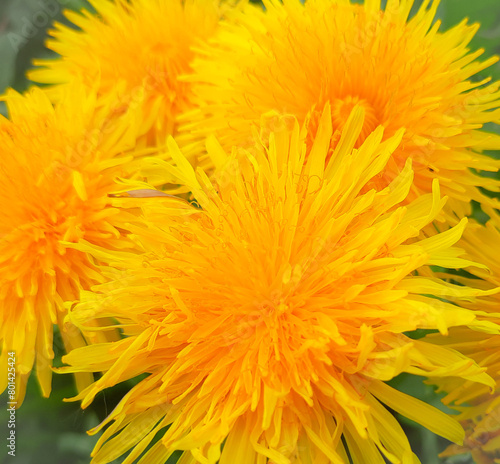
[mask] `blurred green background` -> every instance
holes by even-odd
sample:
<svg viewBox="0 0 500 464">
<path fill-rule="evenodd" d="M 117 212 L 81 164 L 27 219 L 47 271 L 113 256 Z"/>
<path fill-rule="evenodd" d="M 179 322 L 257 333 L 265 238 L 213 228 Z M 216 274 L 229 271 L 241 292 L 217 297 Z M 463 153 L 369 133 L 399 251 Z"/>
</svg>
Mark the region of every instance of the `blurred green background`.
<svg viewBox="0 0 500 464">
<path fill-rule="evenodd" d="M 89 455 L 98 437 L 86 435 L 85 431 L 98 424 L 114 407 L 125 392 L 130 388 L 130 384 L 120 385 L 100 395 L 91 407 L 82 412 L 77 403 L 64 403 L 61 399 L 73 396 L 75 392 L 72 376 L 55 375 L 51 399 L 41 398 L 37 383 L 31 378 L 24 406 L 17 412 L 17 457 L 12 458 L 6 454 L 7 449 L 3 445 L 0 454 L 0 463 L 35 464 L 86 464 L 90 462 Z M 50 57 L 55 55 L 44 47 L 44 42 L 47 37 L 46 31 L 54 20 L 68 24 L 62 13 L 64 8 L 79 9 L 90 6 L 85 0 L 0 0 L 0 94 L 10 87 L 22 92 L 32 84 L 25 78 L 25 71 L 31 67 L 32 58 Z M 484 58 L 500 53 L 500 0 L 442 0 L 437 14 L 443 23 L 443 29 L 457 24 L 466 16 L 473 22 L 479 22 L 482 26 L 471 45 L 471 49 L 485 48 Z M 415 451 L 419 456 L 423 464 L 469 464 L 473 462 L 468 455 L 441 461 L 436 455 L 446 447 L 446 442 L 433 434 L 412 423 L 402 421 Z M 439 407 L 439 401 L 432 388 L 424 385 L 421 380 L 402 375 L 391 383 L 399 388 Z M 7 436 L 6 395 L 1 395 L 0 400 L 0 426 L 3 442 Z M 482 72 L 481 78 L 489 75 L 496 80 L 500 79 L 500 63 Z M 55 335 L 56 365 L 61 365 L 60 358 L 62 354 L 60 339 Z M 5 107 L 0 102 L 0 112 L 5 114 Z M 415 9 L 422 1 L 416 0 Z M 489 128 L 498 132 L 498 127 Z"/>
</svg>

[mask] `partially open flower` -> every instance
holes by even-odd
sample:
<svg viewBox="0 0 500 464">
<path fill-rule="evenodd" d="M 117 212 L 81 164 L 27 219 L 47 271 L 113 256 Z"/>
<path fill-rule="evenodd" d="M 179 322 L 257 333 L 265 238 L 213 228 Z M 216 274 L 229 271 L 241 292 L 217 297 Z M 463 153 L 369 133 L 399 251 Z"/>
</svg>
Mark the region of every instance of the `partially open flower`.
<svg viewBox="0 0 500 464">
<path fill-rule="evenodd" d="M 462 424 L 466 432 L 466 437 L 463 446 L 451 445 L 442 456 L 470 453 L 477 464 L 495 464 L 500 458 L 500 334 L 476 333 L 458 328 L 453 328 L 447 336 L 432 335 L 425 338 L 430 342 L 456 350 L 477 362 L 495 381 L 495 387 L 493 391 L 487 387 L 472 383 L 463 384 L 457 379 L 433 379 L 438 386 L 447 393 L 443 400 L 461 413 L 455 417 Z M 487 269 L 475 268 L 470 270 L 475 278 L 468 278 L 461 276 L 448 276 L 463 285 L 480 287 L 486 290 L 498 290 L 486 298 L 481 298 L 461 305 L 482 312 L 480 319 L 497 322 L 500 315 L 500 265 L 498 259 L 498 249 L 500 242 L 499 222 L 490 221 L 484 226 L 476 223 L 469 226 L 459 244 L 466 251 L 469 258 L 486 265 Z"/>
</svg>

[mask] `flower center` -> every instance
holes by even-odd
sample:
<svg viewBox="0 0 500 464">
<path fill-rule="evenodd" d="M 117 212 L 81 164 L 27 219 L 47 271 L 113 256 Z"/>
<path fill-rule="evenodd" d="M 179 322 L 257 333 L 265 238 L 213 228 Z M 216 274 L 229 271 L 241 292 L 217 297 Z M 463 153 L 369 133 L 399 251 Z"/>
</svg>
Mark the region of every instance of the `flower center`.
<svg viewBox="0 0 500 464">
<path fill-rule="evenodd" d="M 373 130 L 379 125 L 378 119 L 374 108 L 368 101 L 357 96 L 350 96 L 350 95 L 341 99 L 335 99 L 332 103 L 332 120 L 334 131 L 338 130 L 340 133 L 344 127 L 351 112 L 356 105 L 361 106 L 365 112 L 365 117 L 363 127 L 355 147 L 359 147 Z"/>
<path fill-rule="evenodd" d="M 380 123 L 375 109 L 370 102 L 357 96 L 349 96 L 334 99 L 331 103 L 333 133 L 330 146 L 333 151 L 339 141 L 343 129 L 352 111 L 356 105 L 361 106 L 365 112 L 365 117 L 362 129 L 355 146 L 357 149 Z M 309 115 L 306 122 L 308 133 L 306 141 L 308 149 L 311 148 L 315 137 L 323 109 L 323 106 L 318 105 Z"/>
</svg>

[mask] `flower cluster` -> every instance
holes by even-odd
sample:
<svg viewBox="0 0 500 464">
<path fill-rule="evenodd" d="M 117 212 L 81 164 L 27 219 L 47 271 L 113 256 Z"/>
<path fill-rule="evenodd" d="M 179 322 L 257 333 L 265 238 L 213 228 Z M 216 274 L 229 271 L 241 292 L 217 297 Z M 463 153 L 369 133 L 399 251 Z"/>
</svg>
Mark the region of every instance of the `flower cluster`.
<svg viewBox="0 0 500 464">
<path fill-rule="evenodd" d="M 105 464 L 127 455 L 123 463 L 163 464 L 181 450 L 181 464 L 325 464 L 420 463 L 394 412 L 453 442 L 444 455 L 470 452 L 478 463 L 494 463 L 500 457 L 500 332 L 498 247 L 500 240 L 498 160 L 486 152 L 500 149 L 500 136 L 486 130 L 483 124 L 500 122 L 500 84 L 474 78 L 497 59 L 480 60 L 467 47 L 478 27 L 464 22 L 445 32 L 435 18 L 439 1 L 427 0 L 415 11 L 413 0 L 367 0 L 361 5 L 345 0 L 265 0 L 263 5 L 215 0 L 90 0 L 95 12 L 66 13 L 75 28 L 57 24 L 47 45 L 61 56 L 35 63 L 30 79 L 47 85 L 21 95 L 11 90 L 5 95 L 10 117 L 0 120 L 0 170 L 5 186 L 0 217 L 0 364 L 6 364 L 8 352 L 17 352 L 18 406 L 22 402 L 27 380 L 34 367 L 44 396 L 50 395 L 53 352 L 53 324 L 57 324 L 67 349 L 59 373 L 74 373 L 83 409 L 103 390 L 140 376 L 115 409 L 91 433 L 103 432 L 92 454 L 92 464 Z M 423 377 L 446 393 L 442 402 L 461 412 L 454 416 L 395 388 L 391 381 L 401 374 Z M 473 219 L 472 199 L 491 217 L 485 226 Z M 6 368 L 0 376 L 0 392 L 7 387 Z"/>
</svg>

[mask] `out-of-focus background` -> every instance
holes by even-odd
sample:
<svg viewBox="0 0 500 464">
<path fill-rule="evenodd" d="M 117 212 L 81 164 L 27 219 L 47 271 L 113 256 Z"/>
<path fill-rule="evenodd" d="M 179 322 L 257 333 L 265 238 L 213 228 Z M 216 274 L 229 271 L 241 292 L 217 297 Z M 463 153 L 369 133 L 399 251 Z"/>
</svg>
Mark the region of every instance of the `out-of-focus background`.
<svg viewBox="0 0 500 464">
<path fill-rule="evenodd" d="M 55 374 L 51 399 L 45 399 L 40 396 L 39 388 L 34 379 L 30 380 L 24 405 L 17 413 L 16 425 L 17 433 L 17 451 L 15 459 L 8 456 L 3 443 L 7 435 L 6 395 L 0 396 L 0 426 L 1 434 L 0 463 L 35 464 L 89 464 L 90 453 L 99 436 L 89 436 L 85 432 L 99 423 L 114 407 L 132 383 L 121 385 L 98 396 L 94 404 L 84 411 L 80 409 L 78 403 L 62 402 L 62 398 L 69 398 L 75 394 L 72 376 Z M 48 29 L 54 21 L 68 23 L 64 18 L 63 9 L 91 8 L 86 0 L 0 0 L 0 95 L 10 86 L 21 92 L 33 85 L 25 78 L 25 72 L 32 66 L 32 59 L 56 56 L 44 47 Z M 444 29 L 449 28 L 467 17 L 473 22 L 479 22 L 482 26 L 470 45 L 472 50 L 483 48 L 485 57 L 500 53 L 500 0 L 442 0 L 437 13 Z M 414 449 L 423 464 L 472 464 L 470 457 L 463 456 L 441 461 L 436 455 L 446 447 L 445 441 L 409 421 L 401 420 Z M 402 390 L 438 406 L 439 402 L 431 387 L 425 385 L 414 377 L 401 375 L 391 383 Z M 500 63 L 482 72 L 481 77 L 490 76 L 495 80 L 500 79 Z M 61 365 L 61 343 L 56 332 L 55 341 L 56 365 Z M 5 108 L 0 101 L 0 113 L 5 114 Z M 421 4 L 421 0 L 415 0 L 415 9 Z M 489 126 L 490 130 L 498 131 L 498 127 Z M 175 456 L 168 463 L 175 463 Z"/>
</svg>

